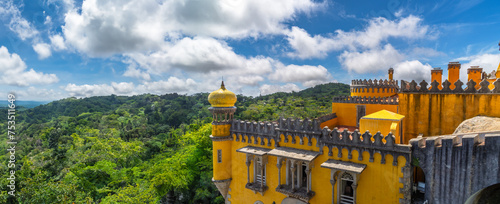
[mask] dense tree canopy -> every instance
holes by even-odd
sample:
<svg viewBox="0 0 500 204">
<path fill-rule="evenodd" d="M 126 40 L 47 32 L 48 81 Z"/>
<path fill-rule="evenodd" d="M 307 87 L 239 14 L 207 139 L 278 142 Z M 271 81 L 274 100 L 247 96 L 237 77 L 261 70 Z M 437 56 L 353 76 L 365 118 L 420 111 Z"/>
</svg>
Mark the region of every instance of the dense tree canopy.
<svg viewBox="0 0 500 204">
<path fill-rule="evenodd" d="M 207 92 L 189 96 L 176 94 L 168 94 L 160 96 L 150 94 L 128 97 L 115 95 L 80 99 L 68 98 L 32 108 L 19 110 L 16 116 L 16 135 L 18 143 L 16 147 L 16 197 L 9 197 L 7 185 L 9 175 L 7 165 L 9 154 L 0 155 L 4 165 L 0 166 L 1 188 L 0 203 L 165 203 L 169 200 L 175 203 L 223 203 L 223 199 L 211 181 L 212 173 L 212 145 L 209 136 L 211 132 L 211 116 L 208 110 Z M 258 97 L 238 96 L 236 118 L 248 120 L 275 120 L 281 117 L 307 117 L 312 118 L 331 113 L 331 97 L 349 94 L 349 85 L 332 83 L 318 86 L 300 92 L 286 93 L 279 93 Z M 7 149 L 6 117 L 0 117 L 0 148 Z M 7 109 L 0 109 L 5 116 Z"/>
</svg>

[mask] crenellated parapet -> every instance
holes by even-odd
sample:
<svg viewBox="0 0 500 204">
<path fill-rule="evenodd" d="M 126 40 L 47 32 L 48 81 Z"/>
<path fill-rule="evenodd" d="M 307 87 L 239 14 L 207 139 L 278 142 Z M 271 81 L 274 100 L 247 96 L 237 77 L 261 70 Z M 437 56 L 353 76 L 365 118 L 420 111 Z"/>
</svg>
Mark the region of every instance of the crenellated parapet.
<svg viewBox="0 0 500 204">
<path fill-rule="evenodd" d="M 252 122 L 248 121 L 234 120 L 230 129 L 231 133 L 235 138 L 234 140 L 238 142 L 245 142 L 257 144 L 260 139 L 260 145 L 272 146 L 271 141 L 274 141 L 276 148 L 281 140 L 280 136 L 284 135 L 284 143 L 296 143 L 296 137 L 299 137 L 300 145 L 304 145 L 304 138 L 307 138 L 307 146 L 312 146 L 313 137 L 316 141 L 316 146 L 322 151 L 324 147 L 328 147 L 328 156 L 333 156 L 332 148 L 338 148 L 338 157 L 342 157 L 342 149 L 347 149 L 348 153 L 348 158 L 352 159 L 352 151 L 355 150 L 359 153 L 358 158 L 359 162 L 363 160 L 363 152 L 368 152 L 370 156 L 369 161 L 374 163 L 374 154 L 378 153 L 382 155 L 381 163 L 385 165 L 385 156 L 389 154 L 393 156 L 393 165 L 397 167 L 398 163 L 397 158 L 402 155 L 408 163 L 410 161 L 411 145 L 396 144 L 394 135 L 391 133 L 385 136 L 378 132 L 374 135 L 367 131 L 362 134 L 357 130 L 353 132 L 346 130 L 340 132 L 336 127 L 332 130 L 326 128 L 320 129 L 320 122 L 317 118 L 312 120 L 308 119 L 302 120 L 289 118 L 287 119 L 281 118 L 276 122 Z M 291 141 L 287 138 L 291 136 Z"/>
<path fill-rule="evenodd" d="M 386 80 L 388 79 L 382 80 L 383 79 L 377 80 L 378 79 L 373 80 L 369 79 L 370 80 L 363 79 L 365 80 L 353 80 L 352 79 L 350 88 L 351 94 L 351 96 L 391 96 L 395 94 L 399 91 L 398 81 L 396 80 Z"/>
<path fill-rule="evenodd" d="M 337 117 L 336 113 L 332 113 L 330 114 L 318 117 L 317 119 L 319 122 L 320 123 L 321 123 L 331 120 L 335 118 L 337 118 Z"/>
<path fill-rule="evenodd" d="M 385 165 L 385 156 L 388 154 L 393 156 L 393 165 L 397 167 L 398 163 L 397 158 L 402 155 L 407 161 L 410 161 L 411 145 L 396 144 L 394 135 L 391 133 L 385 136 L 378 132 L 374 135 L 373 135 L 368 131 L 362 134 L 357 130 L 351 132 L 346 129 L 341 132 L 335 127 L 333 131 L 325 127 L 322 131 L 321 137 L 317 145 L 321 150 L 325 145 L 329 150 L 328 155 L 333 157 L 332 148 L 338 148 L 338 157 L 342 158 L 342 149 L 347 149 L 348 153 L 348 159 L 352 159 L 352 150 L 356 150 L 358 153 L 358 160 L 363 161 L 363 152 L 368 152 L 370 156 L 369 161 L 373 162 L 375 153 L 381 153 L 381 163 Z"/>
<path fill-rule="evenodd" d="M 442 89 L 437 88 L 441 85 L 437 81 L 433 81 L 430 88 L 426 87 L 430 84 L 424 80 L 418 84 L 413 80 L 409 82 L 401 80 L 401 92 L 406 93 L 449 93 L 458 94 L 462 93 L 467 94 L 485 94 L 492 93 L 496 94 L 500 93 L 500 79 L 497 79 L 494 83 L 493 81 L 494 88 L 492 89 L 489 88 L 490 82 L 485 79 L 479 83 L 479 88 L 476 88 L 476 82 L 472 79 L 467 82 L 465 90 L 461 86 L 465 84 L 458 79 L 454 84 L 455 88 L 453 90 L 451 84 L 447 79 L 442 84 Z"/>
<path fill-rule="evenodd" d="M 277 131 L 278 135 L 282 134 L 285 135 L 284 143 L 288 143 L 288 135 L 292 136 L 291 144 L 295 144 L 296 142 L 295 137 L 299 136 L 300 140 L 300 145 L 304 144 L 303 138 L 306 137 L 308 138 L 308 145 L 311 146 L 312 144 L 312 138 L 318 139 L 321 133 L 320 124 L 317 118 L 313 120 L 307 119 L 303 120 L 288 118 L 289 119 L 280 118 L 278 121 L 278 126 Z"/>
<path fill-rule="evenodd" d="M 468 197 L 479 190 L 486 187 L 500 182 L 500 178 L 498 175 L 498 170 L 500 166 L 500 158 L 498 153 L 500 152 L 500 131 L 495 131 L 491 132 L 464 133 L 453 135 L 447 135 L 431 137 L 418 137 L 410 140 L 414 161 L 412 164 L 421 168 L 425 176 L 425 199 L 432 203 L 465 203 Z"/>
<path fill-rule="evenodd" d="M 280 140 L 279 135 L 277 135 L 275 130 L 279 125 L 275 122 L 260 122 L 240 120 L 233 120 L 230 130 L 231 135 L 236 135 L 234 140 L 238 142 L 238 141 L 251 143 L 253 137 L 254 144 L 257 144 L 257 139 L 260 138 L 260 145 L 265 145 L 264 139 L 267 139 L 267 146 L 271 146 L 271 140 L 274 140 L 276 146 Z"/>
<path fill-rule="evenodd" d="M 386 80 L 378 79 L 380 80 L 374 79 L 375 80 L 369 79 L 370 80 L 362 79 L 364 80 L 358 79 L 356 80 L 352 80 L 351 83 L 351 87 L 363 87 L 361 86 L 368 87 L 391 87 L 398 88 L 398 81 L 396 80 L 390 80 L 384 79 Z"/>
<path fill-rule="evenodd" d="M 333 97 L 332 103 L 346 103 L 367 104 L 383 104 L 394 105 L 398 105 L 399 101 L 397 96 L 389 97 L 369 97 L 363 96 L 365 97 L 355 96 L 342 96 L 338 97 Z"/>
</svg>

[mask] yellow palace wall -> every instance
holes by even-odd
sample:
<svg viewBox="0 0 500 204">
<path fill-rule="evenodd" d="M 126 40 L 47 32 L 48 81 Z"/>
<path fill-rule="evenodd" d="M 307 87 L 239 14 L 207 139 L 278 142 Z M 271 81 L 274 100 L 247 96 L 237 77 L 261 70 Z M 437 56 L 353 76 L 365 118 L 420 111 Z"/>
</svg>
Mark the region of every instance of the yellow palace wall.
<svg viewBox="0 0 500 204">
<path fill-rule="evenodd" d="M 363 117 L 360 121 L 360 125 L 359 129 L 360 133 L 364 133 L 364 132 L 368 131 L 373 134 L 378 133 L 376 132 L 380 131 L 382 135 L 388 135 L 388 133 L 392 132 L 395 137 L 395 140 L 396 144 L 400 144 L 400 134 L 401 122 L 403 121 L 398 121 L 379 119 L 363 119 Z"/>
<path fill-rule="evenodd" d="M 351 88 L 351 96 L 359 96 L 364 97 L 362 96 L 371 97 L 387 97 L 395 95 L 397 91 L 396 90 L 395 88 Z"/>
<path fill-rule="evenodd" d="M 366 115 L 368 115 L 384 109 L 395 113 L 399 113 L 398 109 L 398 105 L 378 104 L 367 104 L 345 103 L 332 103 L 332 113 L 336 113 L 338 119 L 337 120 L 337 125 L 348 126 L 353 126 L 353 127 L 357 126 L 357 116 L 356 105 L 364 105 L 366 108 Z"/>
<path fill-rule="evenodd" d="M 348 154 L 347 149 L 342 149 L 342 158 L 338 158 L 338 149 L 332 148 L 333 156 L 328 156 L 328 148 L 324 146 L 323 150 L 324 154 L 318 156 L 313 162 L 314 164 L 311 171 L 312 190 L 317 194 L 308 202 L 312 204 L 316 203 L 321 204 L 328 203 L 332 203 L 332 196 L 331 173 L 330 169 L 320 167 L 322 163 L 329 159 L 333 159 L 365 164 L 367 165 L 366 169 L 361 173 L 357 189 L 357 203 L 399 203 L 399 199 L 403 198 L 403 194 L 399 193 L 399 188 L 403 188 L 403 184 L 399 182 L 399 178 L 403 178 L 402 168 L 405 164 L 405 158 L 401 156 L 398 158 L 398 165 L 393 167 L 393 157 L 387 154 L 385 164 L 381 164 L 381 156 L 378 152 L 374 154 L 374 162 L 369 162 L 369 152 L 363 152 L 363 161 L 358 161 L 358 152 L 353 150 L 352 155 L 352 159 L 348 159 Z M 269 188 L 264 192 L 264 196 L 259 193 L 255 193 L 251 190 L 246 188 L 247 178 L 246 154 L 235 151 L 246 146 L 251 146 L 274 149 L 274 140 L 271 146 L 254 144 L 253 139 L 251 143 L 245 142 L 237 142 L 232 140 L 232 179 L 228 199 L 233 204 L 252 204 L 257 201 L 261 201 L 266 204 L 271 204 L 274 202 L 280 204 L 287 196 L 274 190 L 278 185 L 278 177 L 277 158 L 274 156 L 268 156 L 268 161 L 266 165 L 266 184 Z M 319 151 L 319 147 L 316 147 L 316 141 L 313 137 L 312 142 L 312 146 L 288 143 L 280 142 L 278 146 L 314 151 Z M 282 165 L 281 182 L 286 184 L 286 164 Z M 250 181 L 253 182 L 253 161 L 250 167 Z M 304 138 L 304 144 L 308 143 L 307 138 Z M 284 141 L 284 136 L 281 134 L 281 141 Z M 334 190 L 336 197 L 337 191 L 336 186 Z M 300 141 L 299 137 L 296 137 L 296 141 Z M 288 140 L 291 141 L 291 135 Z M 257 143 L 260 144 L 260 138 Z"/>
<path fill-rule="evenodd" d="M 424 134 L 424 136 L 443 135 L 453 133 L 460 123 L 465 120 L 480 115 L 485 116 L 500 117 L 500 95 L 496 94 L 419 94 L 399 93 L 399 98 L 400 114 L 405 115 L 403 131 L 404 135 L 403 141 L 406 145 L 411 138 L 415 138 L 420 134 Z"/>
</svg>

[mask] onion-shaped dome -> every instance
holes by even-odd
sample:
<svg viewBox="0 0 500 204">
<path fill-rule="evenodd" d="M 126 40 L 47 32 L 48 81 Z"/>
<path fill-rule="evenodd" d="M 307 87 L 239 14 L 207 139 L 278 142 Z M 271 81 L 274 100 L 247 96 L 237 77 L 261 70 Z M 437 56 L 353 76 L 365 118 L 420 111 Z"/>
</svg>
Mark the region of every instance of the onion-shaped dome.
<svg viewBox="0 0 500 204">
<path fill-rule="evenodd" d="M 232 92 L 226 89 L 223 82 L 222 81 L 221 88 L 209 94 L 208 99 L 209 103 L 214 107 L 233 107 L 237 100 L 237 99 L 236 95 Z"/>
</svg>

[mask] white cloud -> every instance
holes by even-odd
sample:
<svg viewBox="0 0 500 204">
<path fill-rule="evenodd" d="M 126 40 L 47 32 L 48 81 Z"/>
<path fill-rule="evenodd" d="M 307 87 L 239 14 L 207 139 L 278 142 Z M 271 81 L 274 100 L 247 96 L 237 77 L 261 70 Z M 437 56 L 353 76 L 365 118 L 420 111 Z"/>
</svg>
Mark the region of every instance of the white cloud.
<svg viewBox="0 0 500 204">
<path fill-rule="evenodd" d="M 27 86 L 31 84 L 50 84 L 58 82 L 59 80 L 55 74 L 45 74 L 41 72 L 37 72 L 32 69 L 27 71 L 27 66 L 23 60 L 18 55 L 14 53 L 10 54 L 7 48 L 1 45 L 0 50 L 0 64 L 3 66 L 0 66 L 0 83 L 9 85 L 18 86 Z"/>
<path fill-rule="evenodd" d="M 336 30 L 334 35 L 327 37 L 316 35 L 311 37 L 305 30 L 295 27 L 293 27 L 291 31 L 287 32 L 288 40 L 293 52 L 287 54 L 288 56 L 301 58 L 301 59 L 326 57 L 328 52 L 333 51 L 338 51 L 344 49 L 355 51 L 359 49 L 374 49 L 379 48 L 381 43 L 388 40 L 389 38 L 418 39 L 427 38 L 431 39 L 435 37 L 428 25 L 422 25 L 423 20 L 415 16 L 411 15 L 407 17 L 401 17 L 395 20 L 391 20 L 381 17 L 370 19 L 365 29 L 357 31 L 351 31 L 347 32 L 340 30 Z"/>
<path fill-rule="evenodd" d="M 189 78 L 190 79 L 183 80 L 175 77 L 171 77 L 166 81 L 160 80 L 162 81 L 146 82 L 138 86 L 137 89 L 140 93 L 151 93 L 155 94 L 176 93 L 186 93 L 190 91 L 193 91 L 194 88 L 196 88 L 197 84 L 194 80 Z"/>
<path fill-rule="evenodd" d="M 194 38 L 184 38 L 171 47 L 165 46 L 164 50 L 148 54 L 141 54 L 143 53 L 129 55 L 143 67 L 147 68 L 156 73 L 168 72 L 173 67 L 187 71 L 202 72 L 207 72 L 245 66 L 245 58 L 236 54 L 225 42 L 219 41 L 212 38 L 196 37 Z"/>
<path fill-rule="evenodd" d="M 150 75 L 151 74 L 145 73 L 147 72 L 141 70 L 136 67 L 135 63 L 133 63 L 128 66 L 126 71 L 124 72 L 123 76 L 131 77 L 140 79 L 148 81 L 151 80 Z"/>
<path fill-rule="evenodd" d="M 467 78 L 468 80 L 467 69 L 473 66 L 478 66 L 484 69 L 482 70 L 488 74 L 490 74 L 493 70 L 497 70 L 499 66 L 500 58 L 500 54 L 491 54 L 487 53 L 485 54 L 481 54 L 464 57 L 460 58 L 460 61 L 466 61 L 466 63 L 462 63 L 460 71 L 460 80 L 466 84 Z M 458 61 L 458 59 L 456 59 L 452 61 Z"/>
<path fill-rule="evenodd" d="M 113 86 L 114 93 L 119 94 L 129 94 L 133 92 L 134 90 L 134 84 L 131 82 L 119 82 L 121 83 L 112 82 L 111 85 L 112 88 Z"/>
<path fill-rule="evenodd" d="M 67 42 L 79 50 L 92 56 L 107 56 L 118 53 L 139 51 L 140 52 L 155 50 L 167 41 L 173 40 L 181 34 L 192 36 L 205 36 L 221 38 L 236 38 L 255 37 L 267 34 L 281 34 L 285 29 L 284 22 L 291 20 L 299 13 L 307 13 L 319 7 L 322 3 L 315 3 L 310 0 L 287 0 L 281 1 L 247 0 L 236 1 L 230 0 L 205 1 L 189 0 L 184 1 L 166 0 L 161 2 L 154 0 L 107 1 L 98 3 L 97 0 L 87 0 L 82 3 L 81 9 L 77 8 L 71 9 L 65 16 L 65 24 L 62 29 Z"/>
<path fill-rule="evenodd" d="M 18 100 L 22 100 L 26 101 L 30 100 L 39 101 L 48 101 L 57 100 L 68 96 L 62 94 L 60 90 L 58 90 L 42 88 L 38 87 L 31 86 L 27 88 L 23 87 L 22 89 L 18 90 L 12 90 L 12 92 L 16 95 L 16 99 Z"/>
<path fill-rule="evenodd" d="M 57 34 L 58 35 L 53 35 L 49 37 L 51 42 L 51 46 L 54 50 L 58 51 L 60 50 L 64 50 L 66 49 L 66 45 L 65 44 L 64 39 L 61 35 Z"/>
<path fill-rule="evenodd" d="M 40 43 L 33 45 L 33 47 L 34 51 L 38 54 L 38 58 L 40 59 L 44 59 L 50 57 L 51 55 L 50 45 L 45 43 Z"/>
<path fill-rule="evenodd" d="M 418 60 L 414 60 L 412 61 L 406 61 L 399 63 L 394 66 L 394 78 L 397 80 L 404 80 L 408 81 L 415 80 L 419 84 L 422 80 L 426 80 L 430 85 L 430 81 L 431 71 L 432 67 L 428 64 L 423 64 L 419 61 Z"/>
<path fill-rule="evenodd" d="M 187 93 L 194 90 L 198 84 L 192 79 L 183 80 L 175 77 L 171 77 L 166 81 L 163 80 L 151 82 L 145 82 L 136 86 L 131 82 L 112 82 L 109 84 L 88 84 L 78 85 L 71 83 L 62 88 L 71 96 L 78 97 L 104 96 L 113 94 L 118 95 L 133 95 L 145 93 L 159 94 L 172 93 Z"/>
<path fill-rule="evenodd" d="M 353 71 L 357 73 L 372 73 L 383 70 L 386 70 L 397 63 L 404 59 L 404 56 L 401 54 L 389 44 L 387 44 L 381 49 L 376 48 L 369 50 L 365 52 L 355 52 L 344 51 L 338 58 L 343 67 L 349 71 Z"/>
<path fill-rule="evenodd" d="M 22 17 L 21 12 L 17 6 L 11 1 L 1 1 L 0 4 L 0 17 L 4 18 L 5 19 L 10 19 L 10 21 L 8 25 L 9 29 L 14 32 L 23 40 L 37 36 L 39 33 L 33 25 L 24 18 Z"/>
<path fill-rule="evenodd" d="M 282 65 L 278 65 L 274 73 L 270 74 L 268 78 L 272 80 L 283 82 L 300 82 L 303 86 L 310 87 L 318 84 L 325 83 L 329 81 L 331 77 L 327 69 L 320 65 L 318 66 L 313 66 L 305 65 L 301 66 L 297 65 L 290 65 L 286 66 Z"/>
<path fill-rule="evenodd" d="M 49 25 L 52 24 L 52 18 L 50 16 L 46 16 L 46 18 L 44 22 L 45 25 Z"/>
<path fill-rule="evenodd" d="M 114 93 L 114 89 L 112 86 L 105 84 L 95 85 L 97 84 L 91 85 L 86 84 L 82 85 L 78 85 L 70 83 L 63 89 L 68 92 L 70 96 L 75 97 L 82 97 L 99 96 L 103 96 L 110 95 Z"/>
<path fill-rule="evenodd" d="M 222 75 L 228 78 L 237 78 L 237 83 L 247 85 L 257 85 L 257 83 L 264 80 L 262 75 L 271 73 L 276 61 L 268 57 L 257 56 L 248 58 L 237 54 L 224 42 L 211 38 L 199 37 L 192 38 L 183 38 L 170 47 L 166 46 L 160 51 L 147 54 L 140 53 L 128 54 L 129 58 L 125 63 L 131 64 L 124 75 L 143 79 L 147 80 L 147 73 L 159 75 L 165 73 L 171 73 L 176 70 L 181 70 L 199 78 L 212 78 L 219 79 Z"/>
<path fill-rule="evenodd" d="M 343 47 L 342 42 L 332 39 L 323 37 L 319 35 L 316 35 L 312 37 L 303 29 L 294 26 L 291 31 L 287 32 L 287 39 L 290 45 L 295 51 L 286 54 L 291 57 L 296 57 L 301 59 L 314 58 L 321 58 L 326 57 L 328 52 L 333 50 L 337 50 Z"/>
<path fill-rule="evenodd" d="M 284 92 L 289 93 L 293 91 L 295 91 L 296 92 L 301 90 L 296 84 L 290 83 L 288 83 L 284 85 L 272 85 L 266 84 L 262 85 L 259 89 L 262 95 L 266 95 L 278 92 Z"/>
<path fill-rule="evenodd" d="M 257 83 L 260 82 L 264 81 L 264 78 L 261 76 L 253 75 L 249 75 L 251 76 L 237 76 L 236 79 L 240 84 L 247 85 L 255 86 L 259 84 Z"/>
</svg>

